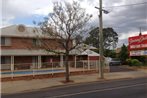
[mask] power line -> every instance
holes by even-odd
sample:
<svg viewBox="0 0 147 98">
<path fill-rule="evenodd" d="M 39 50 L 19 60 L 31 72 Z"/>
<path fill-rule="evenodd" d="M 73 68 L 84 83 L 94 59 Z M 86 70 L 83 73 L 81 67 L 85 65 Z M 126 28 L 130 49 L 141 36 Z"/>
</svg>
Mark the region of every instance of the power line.
<svg viewBox="0 0 147 98">
<path fill-rule="evenodd" d="M 125 7 L 129 6 L 127 7 L 131 6 L 135 6 L 146 5 L 147 3 L 147 2 L 139 2 L 141 3 L 128 4 L 124 5 L 112 6 L 104 7 L 102 8 L 107 8 L 120 7 Z M 145 9 L 145 19 L 147 20 L 147 11 L 146 13 L 147 7 L 147 6 L 143 6 L 145 7 L 144 11 Z M 147 24 L 147 21 L 146 21 L 145 20 L 145 24 Z"/>
<path fill-rule="evenodd" d="M 147 4 L 147 2 L 144 2 L 140 3 L 131 4 L 123 5 L 113 6 L 105 7 L 102 8 L 109 8 L 118 7 L 122 7 L 131 6 L 140 5 Z"/>
</svg>

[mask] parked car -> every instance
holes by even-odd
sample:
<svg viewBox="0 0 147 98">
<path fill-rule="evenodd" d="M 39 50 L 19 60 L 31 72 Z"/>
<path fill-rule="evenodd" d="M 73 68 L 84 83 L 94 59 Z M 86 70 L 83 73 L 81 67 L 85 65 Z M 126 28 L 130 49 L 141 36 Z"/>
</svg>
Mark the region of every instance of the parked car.
<svg viewBox="0 0 147 98">
<path fill-rule="evenodd" d="M 110 66 L 117 65 L 121 65 L 121 60 L 118 58 L 111 58 L 110 62 L 109 63 Z"/>
</svg>

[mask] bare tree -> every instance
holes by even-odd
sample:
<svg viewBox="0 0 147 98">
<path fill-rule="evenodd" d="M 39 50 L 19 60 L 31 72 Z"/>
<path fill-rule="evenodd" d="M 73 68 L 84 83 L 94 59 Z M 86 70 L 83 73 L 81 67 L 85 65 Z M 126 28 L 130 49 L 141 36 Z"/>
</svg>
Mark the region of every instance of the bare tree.
<svg viewBox="0 0 147 98">
<path fill-rule="evenodd" d="M 69 54 L 71 50 L 75 49 L 76 46 L 81 43 L 81 41 L 83 34 L 87 29 L 84 27 L 86 27 L 86 23 L 89 21 L 92 16 L 93 15 L 86 14 L 85 9 L 81 8 L 79 3 L 78 3 L 74 1 L 73 2 L 72 4 L 65 2 L 63 3 L 59 2 L 55 2 L 53 8 L 53 13 L 49 13 L 48 17 L 45 17 L 43 21 L 38 24 L 42 31 L 42 33 L 44 33 L 48 35 L 49 36 L 55 37 L 55 39 L 59 39 L 58 42 L 64 48 L 65 52 L 65 58 L 66 76 L 66 82 L 68 82 L 70 81 L 69 76 L 69 67 L 68 63 L 69 59 Z M 74 40 L 75 42 L 76 43 L 72 44 Z"/>
</svg>

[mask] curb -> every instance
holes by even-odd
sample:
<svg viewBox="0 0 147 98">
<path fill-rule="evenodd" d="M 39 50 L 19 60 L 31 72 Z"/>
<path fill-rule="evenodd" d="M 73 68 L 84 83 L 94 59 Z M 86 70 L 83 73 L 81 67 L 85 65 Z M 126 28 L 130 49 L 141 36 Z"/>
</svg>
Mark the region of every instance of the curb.
<svg viewBox="0 0 147 98">
<path fill-rule="evenodd" d="M 91 84 L 96 82 L 101 83 L 105 83 L 115 81 L 120 81 L 125 80 L 132 79 L 130 76 L 129 78 L 125 78 L 113 79 L 100 79 L 95 81 L 81 82 L 76 82 L 68 83 L 64 83 L 60 85 L 53 86 L 41 88 L 35 89 L 26 90 L 15 93 L 0 93 L 3 95 L 11 95 L 16 94 L 27 93 L 41 90 L 52 89 L 64 88 L 69 87 L 81 85 Z"/>
<path fill-rule="evenodd" d="M 9 93 L 0 93 L 3 95 L 8 95 L 15 94 L 24 93 L 37 91 L 41 90 L 52 89 L 62 88 L 75 86 L 89 84 L 96 82 L 100 83 L 104 83 L 114 81 L 119 81 L 131 79 L 140 78 L 146 77 L 147 79 L 147 76 L 140 76 L 134 77 L 131 76 L 127 77 L 120 78 L 116 78 L 112 79 L 114 78 L 110 79 L 108 78 L 102 79 L 96 78 L 96 80 L 90 81 L 86 81 L 78 82 L 74 81 L 69 83 L 64 83 L 60 82 L 63 80 L 57 81 L 63 84 L 54 85 L 52 86 L 48 86 L 40 88 L 36 89 L 38 88 L 34 89 L 32 89 L 21 91 L 14 93 L 16 92 L 12 93 L 11 92 Z"/>
</svg>

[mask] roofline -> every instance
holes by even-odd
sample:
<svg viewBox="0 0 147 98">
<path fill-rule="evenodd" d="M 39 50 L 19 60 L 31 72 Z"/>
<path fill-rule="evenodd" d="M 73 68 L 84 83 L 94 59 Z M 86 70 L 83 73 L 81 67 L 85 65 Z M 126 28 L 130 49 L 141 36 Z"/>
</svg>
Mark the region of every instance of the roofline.
<svg viewBox="0 0 147 98">
<path fill-rule="evenodd" d="M 31 28 L 36 27 L 38 26 L 29 25 L 21 24 L 11 24 L 9 25 L 0 27 L 0 29 L 7 28 L 7 27 L 16 26 L 23 25 L 27 27 L 33 27 Z"/>
<path fill-rule="evenodd" d="M 23 36 L 15 35 L 0 35 L 2 37 L 12 37 L 25 38 L 34 38 L 38 37 L 38 36 L 27 36 L 21 35 Z M 22 24 L 13 24 L 15 25 L 10 25 L 2 28 L 0 29 L 5 29 L 9 27 L 16 26 L 23 25 L 27 28 L 36 28 L 40 29 L 36 26 L 32 27 L 34 26 L 30 26 Z M 59 39 L 61 38 L 50 37 L 46 37 L 46 35 L 41 36 L 43 35 L 40 36 L 39 37 L 40 38 L 53 39 Z M 73 38 L 70 39 L 73 40 Z"/>
<path fill-rule="evenodd" d="M 0 35 L 0 37 L 4 37 L 17 38 L 37 38 L 37 36 L 20 36 L 8 35 Z M 58 38 L 53 38 L 45 37 L 42 36 L 38 38 L 49 39 L 56 39 Z"/>
</svg>

